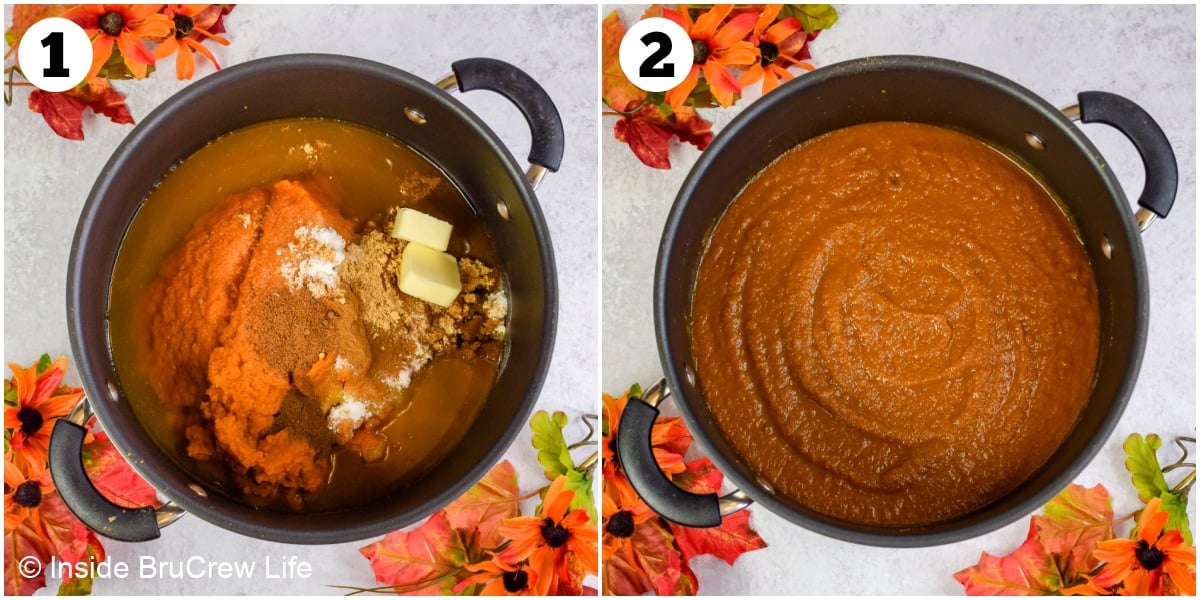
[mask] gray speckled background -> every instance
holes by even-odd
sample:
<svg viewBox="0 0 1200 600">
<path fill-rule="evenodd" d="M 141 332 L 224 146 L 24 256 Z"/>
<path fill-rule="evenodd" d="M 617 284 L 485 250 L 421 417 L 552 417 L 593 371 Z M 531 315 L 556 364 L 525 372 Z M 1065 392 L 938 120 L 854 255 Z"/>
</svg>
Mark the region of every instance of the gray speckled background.
<svg viewBox="0 0 1200 600">
<path fill-rule="evenodd" d="M 433 81 L 447 74 L 454 59 L 486 55 L 521 66 L 545 87 L 564 119 L 567 141 L 562 170 L 546 178 L 538 195 L 554 241 L 559 277 L 561 309 L 555 356 L 538 407 L 563 410 L 573 416 L 596 412 L 598 380 L 597 175 L 597 10 L 595 6 L 239 6 L 226 20 L 231 46 L 213 50 L 224 66 L 255 58 L 295 52 L 328 52 L 354 55 L 387 63 Z M 86 142 L 60 140 L 25 105 L 29 89 L 19 88 L 13 105 L 4 110 L 4 359 L 27 363 L 43 352 L 70 355 L 65 318 L 65 272 L 76 219 L 95 177 L 115 147 L 132 129 L 89 114 L 85 119 Z M 207 560 L 251 561 L 258 564 L 257 576 L 243 580 L 140 580 L 136 577 L 95 582 L 97 594 L 211 593 L 230 594 L 340 594 L 326 584 L 374 586 L 371 570 L 357 550 L 366 542 L 326 546 L 294 546 L 256 541 L 219 528 L 192 516 L 166 528 L 160 540 L 143 544 L 105 543 L 110 557 L 137 566 L 140 555 L 179 562 L 195 555 Z M 457 96 L 486 121 L 522 162 L 529 148 L 529 130 L 517 109 L 495 94 L 475 92 Z M 148 80 L 120 82 L 115 86 L 127 95 L 134 118 L 140 118 L 188 83 L 175 81 L 171 58 Z M 543 479 L 527 433 L 521 435 L 507 454 L 528 490 Z M 277 566 L 282 558 L 294 555 L 314 566 L 309 579 L 267 580 L 263 571 L 268 555 Z M 212 67 L 198 60 L 196 79 L 212 74 Z M 569 436 L 581 437 L 585 428 L 572 424 Z M 53 581 L 42 593 L 53 593 L 57 583 Z"/>
<path fill-rule="evenodd" d="M 1059 107 L 1073 104 L 1076 92 L 1093 89 L 1114 92 L 1135 100 L 1156 118 L 1171 140 L 1181 169 L 1178 199 L 1169 219 L 1155 223 L 1143 236 L 1152 287 L 1149 339 L 1138 384 L 1122 421 L 1104 449 L 1076 481 L 1088 485 L 1103 483 L 1112 493 L 1118 514 L 1137 507 L 1123 464 L 1119 441 L 1132 432 L 1157 432 L 1166 437 L 1195 434 L 1196 66 L 1195 59 L 1196 13 L 1193 6 L 839 6 L 841 21 L 812 44 L 817 67 L 863 56 L 886 54 L 926 54 L 974 64 L 1015 80 Z M 1016 548 L 1028 532 L 1026 519 L 984 536 L 949 546 L 906 550 L 871 548 L 835 541 L 804 530 L 760 508 L 754 508 L 752 522 L 771 547 L 741 556 L 732 568 L 708 555 L 693 561 L 703 594 L 937 594 L 962 593 L 951 574 L 977 561 L 982 550 L 1002 556 Z M 612 139 L 612 117 L 601 123 L 603 167 L 603 387 L 615 394 L 634 381 L 649 384 L 661 376 L 651 313 L 651 285 L 660 232 L 677 190 L 699 153 L 688 144 L 671 149 L 671 171 L 657 171 L 641 165 L 626 147 Z M 1102 125 L 1081 126 L 1107 159 L 1130 197 L 1136 197 L 1145 177 L 1135 150 L 1120 134 Z M 703 111 L 717 132 L 758 94 L 754 91 L 733 109 Z M 631 24 L 645 8 L 639 5 L 618 7 L 626 24 Z"/>
</svg>

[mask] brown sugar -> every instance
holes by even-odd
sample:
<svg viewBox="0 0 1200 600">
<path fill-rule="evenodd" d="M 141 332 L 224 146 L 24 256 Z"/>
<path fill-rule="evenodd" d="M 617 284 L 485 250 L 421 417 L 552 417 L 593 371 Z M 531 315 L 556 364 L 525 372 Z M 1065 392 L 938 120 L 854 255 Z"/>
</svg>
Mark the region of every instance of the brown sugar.
<svg viewBox="0 0 1200 600">
<path fill-rule="evenodd" d="M 498 359 L 502 351 L 507 305 L 499 274 L 476 259 L 460 258 L 458 263 L 464 290 L 449 308 L 439 307 L 399 292 L 397 277 L 404 244 L 375 228 L 357 235 L 353 223 L 341 216 L 318 183 L 285 181 L 234 196 L 201 220 L 164 263 L 141 305 L 150 357 L 155 356 L 151 383 L 166 404 L 181 414 L 190 457 L 226 465 L 231 477 L 248 496 L 266 499 L 283 498 L 296 508 L 326 485 L 332 468 L 331 456 L 340 446 L 351 449 L 367 462 L 386 456 L 388 441 L 381 431 L 404 408 L 396 402 L 424 367 L 441 354 Z"/>
</svg>

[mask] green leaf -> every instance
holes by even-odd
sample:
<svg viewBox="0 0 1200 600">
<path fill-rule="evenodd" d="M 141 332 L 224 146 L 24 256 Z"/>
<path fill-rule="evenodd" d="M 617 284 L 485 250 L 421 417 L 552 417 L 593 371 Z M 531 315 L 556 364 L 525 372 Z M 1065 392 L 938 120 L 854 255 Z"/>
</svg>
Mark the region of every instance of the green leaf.
<svg viewBox="0 0 1200 600">
<path fill-rule="evenodd" d="M 635 396 L 640 397 L 643 395 L 643 391 L 639 383 L 633 383 L 629 388 L 629 396 L 631 397 Z"/>
<path fill-rule="evenodd" d="M 36 374 L 40 376 L 47 370 L 48 370 L 53 363 L 53 361 L 49 355 L 50 354 L 43 354 L 38 360 L 36 367 Z"/>
<path fill-rule="evenodd" d="M 591 479 L 578 471 L 572 470 L 567 473 L 567 481 L 564 487 L 576 493 L 569 507 L 573 510 L 579 508 L 585 509 L 591 522 L 596 522 L 597 518 L 596 507 L 596 503 L 593 496 L 593 485 Z"/>
<path fill-rule="evenodd" d="M 784 6 L 780 13 L 779 18 L 795 17 L 799 20 L 805 32 L 812 33 L 832 27 L 838 21 L 838 14 L 835 8 L 829 4 L 793 4 Z"/>
<path fill-rule="evenodd" d="M 1175 530 L 1179 530 L 1183 536 L 1185 544 L 1192 546 L 1192 535 L 1186 508 L 1186 501 L 1169 492 L 1165 492 L 1160 496 L 1161 500 L 1160 508 L 1170 514 L 1163 531 Z"/>
<path fill-rule="evenodd" d="M 532 445 L 538 452 L 538 459 L 544 470 L 547 479 L 552 480 L 559 476 L 575 470 L 575 464 L 568 450 L 562 431 L 569 421 L 567 415 L 560 411 L 555 411 L 552 415 L 546 411 L 542 410 L 535 413 L 530 421 L 530 427 L 533 432 Z"/>
<path fill-rule="evenodd" d="M 1138 491 L 1141 502 L 1145 503 L 1171 490 L 1166 482 L 1155 452 L 1161 447 L 1162 442 L 1158 435 L 1152 434 L 1144 437 L 1140 434 L 1134 433 L 1125 440 L 1123 447 L 1126 454 L 1125 468 L 1132 474 L 1132 483 Z"/>
<path fill-rule="evenodd" d="M 17 406 L 19 400 L 18 391 L 15 385 L 12 384 L 11 380 L 4 380 L 4 402 L 6 406 Z"/>
</svg>

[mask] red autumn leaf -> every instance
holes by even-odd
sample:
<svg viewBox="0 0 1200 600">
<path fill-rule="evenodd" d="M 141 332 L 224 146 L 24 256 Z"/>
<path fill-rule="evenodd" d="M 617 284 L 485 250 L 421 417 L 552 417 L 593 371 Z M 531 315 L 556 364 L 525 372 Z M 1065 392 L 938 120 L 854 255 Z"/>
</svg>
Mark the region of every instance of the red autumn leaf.
<svg viewBox="0 0 1200 600">
<path fill-rule="evenodd" d="M 81 561 L 87 556 L 89 545 L 100 545 L 95 533 L 78 520 L 56 492 L 44 496 L 38 509 L 50 543 L 51 551 L 65 563 L 73 563 Z"/>
<path fill-rule="evenodd" d="M 74 573 L 70 573 L 70 575 L 61 582 L 58 589 L 58 596 L 69 596 L 90 595 L 92 591 L 93 578 L 90 575 L 85 577 L 74 577 Z M 105 558 L 105 552 L 98 539 L 93 543 L 87 544 L 87 551 L 82 560 L 94 564 L 102 562 Z"/>
<path fill-rule="evenodd" d="M 101 80 L 97 83 L 90 83 L 87 87 L 67 92 L 96 113 L 108 117 L 112 122 L 120 124 L 134 124 L 134 119 L 125 103 L 126 97 L 115 89 L 105 80 Z"/>
<path fill-rule="evenodd" d="M 647 105 L 637 112 L 626 116 L 617 122 L 614 128 L 614 134 L 617 140 L 628 144 L 638 158 L 648 166 L 661 169 L 669 169 L 669 142 L 672 137 L 677 137 L 682 141 L 692 144 L 703 151 L 713 139 L 711 124 L 695 114 L 694 110 L 686 108 L 665 118 L 656 105 Z"/>
<path fill-rule="evenodd" d="M 694 573 L 674 543 L 674 536 L 669 529 L 653 519 L 637 527 L 631 539 L 634 551 L 656 594 L 661 596 L 674 595 L 695 595 L 698 586 Z"/>
<path fill-rule="evenodd" d="M 996 557 L 985 552 L 981 554 L 979 563 L 955 573 L 954 578 L 961 584 L 968 595 L 1053 595 L 1062 585 L 1060 575 L 1052 557 L 1047 554 L 1037 538 L 1037 527 L 1031 522 L 1029 534 L 1024 543 L 1012 553 L 1003 557 Z"/>
<path fill-rule="evenodd" d="M 222 4 L 220 5 L 211 5 L 210 8 L 200 13 L 195 17 L 195 21 L 203 28 L 215 35 L 219 35 L 226 32 L 224 24 L 224 17 L 230 13 L 237 6 L 234 4 Z M 210 25 L 204 25 L 201 23 L 207 23 L 211 17 L 212 21 Z M 208 12 L 213 10 L 216 14 L 215 17 Z"/>
<path fill-rule="evenodd" d="M 604 562 L 603 582 L 605 595 L 630 596 L 639 596 L 655 590 L 654 585 L 645 571 L 638 566 L 635 557 L 631 555 L 623 545 Z"/>
<path fill-rule="evenodd" d="M 477 543 L 481 548 L 493 549 L 500 545 L 504 539 L 498 529 L 503 519 L 518 516 L 520 496 L 515 468 L 506 460 L 497 465 L 478 483 L 462 496 L 450 504 L 445 509 L 446 517 L 451 527 L 467 532 L 478 531 Z"/>
<path fill-rule="evenodd" d="M 676 475 L 673 481 L 676 485 L 690 492 L 698 494 L 719 493 L 723 480 L 723 476 L 709 458 L 701 458 L 686 463 L 686 470 L 682 473 Z"/>
<path fill-rule="evenodd" d="M 670 164 L 668 155 L 669 149 L 668 143 L 671 135 L 661 127 L 650 122 L 633 116 L 627 116 L 618 121 L 614 127 L 614 134 L 617 140 L 628 144 L 635 155 L 642 163 L 653 168 L 662 169 L 670 169 Z"/>
<path fill-rule="evenodd" d="M 27 30 L 36 22 L 48 17 L 60 15 L 72 6 L 67 4 L 55 4 L 51 5 L 39 4 L 14 4 L 12 8 L 11 26 L 5 32 L 6 43 L 16 52 L 20 41 Z M 19 57 L 15 56 L 17 62 L 19 66 Z"/>
<path fill-rule="evenodd" d="M 459 532 L 452 529 L 443 511 L 439 511 L 420 526 L 410 531 L 397 531 L 387 534 L 382 540 L 361 548 L 360 553 L 369 560 L 378 582 L 392 587 L 398 595 L 452 595 L 455 584 L 470 574 L 462 566 L 468 562 L 467 549 Z"/>
<path fill-rule="evenodd" d="M 696 556 L 707 554 L 714 555 L 732 566 L 741 554 L 766 547 L 765 541 L 750 525 L 750 514 L 746 509 L 725 517 L 719 527 L 707 528 L 692 528 L 672 525 L 678 544 L 684 558 L 689 561 Z"/>
<path fill-rule="evenodd" d="M 4 536 L 5 554 L 5 596 L 28 595 L 45 586 L 45 574 L 41 568 L 31 577 L 26 576 L 26 572 L 21 569 L 22 564 L 31 564 L 35 559 L 38 565 L 48 565 L 51 554 L 49 545 L 37 535 L 27 520 L 12 531 L 6 531 Z"/>
<path fill-rule="evenodd" d="M 1046 553 L 1056 554 L 1066 558 L 1065 576 L 1072 580 L 1075 575 L 1089 572 L 1099 563 L 1092 553 L 1097 543 L 1113 538 L 1113 515 L 1110 496 L 1102 484 L 1089 488 L 1075 484 L 1071 484 L 1044 506 L 1043 515 L 1033 516 L 1032 523 L 1037 532 L 1037 538 Z"/>
<path fill-rule="evenodd" d="M 41 114 L 46 122 L 56 134 L 67 139 L 79 141 L 84 139 L 82 124 L 82 115 L 85 104 L 65 93 L 52 93 L 34 89 L 30 94 L 28 102 L 31 110 Z"/>
<path fill-rule="evenodd" d="M 90 479 L 103 496 L 120 505 L 129 508 L 160 505 L 156 490 L 135 472 L 120 452 L 113 445 L 105 432 L 92 430 L 92 440 L 83 446 L 82 458 Z"/>
</svg>

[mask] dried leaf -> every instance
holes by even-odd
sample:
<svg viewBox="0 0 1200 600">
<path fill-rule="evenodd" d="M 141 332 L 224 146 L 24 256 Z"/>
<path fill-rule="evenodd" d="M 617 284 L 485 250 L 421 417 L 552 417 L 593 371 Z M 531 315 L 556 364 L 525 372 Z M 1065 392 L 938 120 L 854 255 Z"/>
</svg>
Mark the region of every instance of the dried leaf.
<svg viewBox="0 0 1200 600">
<path fill-rule="evenodd" d="M 1029 534 L 1024 543 L 1012 553 L 1003 557 L 996 557 L 985 552 L 981 554 L 979 563 L 955 573 L 954 578 L 961 584 L 968 595 L 1045 595 L 1054 593 L 1062 586 L 1061 578 L 1053 559 L 1045 552 L 1037 538 L 1037 527 L 1031 522 Z"/>
<path fill-rule="evenodd" d="M 12 17 L 11 26 L 5 32 L 5 41 L 8 46 L 16 48 L 24 34 L 34 23 L 48 17 L 60 15 L 72 5 L 62 4 L 41 5 L 37 4 L 14 4 L 12 8 Z"/>
<path fill-rule="evenodd" d="M 716 468 L 711 459 L 704 457 L 686 463 L 686 470 L 674 477 L 673 481 L 676 485 L 689 492 L 698 494 L 719 493 L 723 480 L 723 476 Z"/>
<path fill-rule="evenodd" d="M 624 546 L 617 550 L 604 563 L 604 571 L 602 581 L 605 595 L 632 596 L 639 596 L 655 590 L 654 584 L 649 578 L 645 571 L 636 564 L 636 559 Z"/>
<path fill-rule="evenodd" d="M 1077 575 L 1090 572 L 1099 562 L 1092 554 L 1097 542 L 1113 538 L 1113 513 L 1109 494 L 1102 484 L 1088 489 L 1076 484 L 1071 484 L 1044 506 L 1043 515 L 1033 516 L 1032 523 L 1037 532 L 1037 538 L 1045 552 L 1060 555 L 1066 559 L 1064 577 L 1070 581 Z"/>
<path fill-rule="evenodd" d="M 620 43 L 627 31 L 615 10 L 605 18 L 602 24 L 602 96 L 605 103 L 614 110 L 624 113 L 641 105 L 647 96 L 646 92 L 635 86 L 626 78 L 621 68 L 618 55 Z"/>
<path fill-rule="evenodd" d="M 65 93 L 53 93 L 40 90 L 33 90 L 30 94 L 28 102 L 31 110 L 41 114 L 46 122 L 55 133 L 64 138 L 79 141 L 84 139 L 82 124 L 83 103 Z"/>
<path fill-rule="evenodd" d="M 114 447 L 105 431 L 92 431 L 92 441 L 84 445 L 82 452 L 82 460 L 90 478 L 101 494 L 115 503 L 128 508 L 138 508 L 148 506 L 156 506 L 160 504 L 156 490 L 135 472 L 118 449 Z"/>
<path fill-rule="evenodd" d="M 1140 434 L 1134 433 L 1127 438 L 1123 444 L 1123 448 L 1126 454 L 1125 468 L 1132 474 L 1132 483 L 1139 493 L 1139 498 L 1144 504 L 1170 490 L 1164 476 L 1155 452 L 1161 447 L 1162 442 L 1158 435 L 1152 434 L 1144 437 Z"/>
<path fill-rule="evenodd" d="M 709 528 L 692 528 L 672 525 L 679 547 L 685 560 L 689 561 L 696 556 L 710 554 L 719 558 L 732 566 L 740 555 L 750 551 L 764 548 L 768 545 L 763 539 L 750 525 L 750 513 L 746 510 L 742 510 L 725 517 L 719 527 Z"/>
<path fill-rule="evenodd" d="M 45 573 L 40 569 L 34 577 L 27 577 L 20 567 L 22 560 L 29 561 L 36 559 L 40 565 L 48 564 L 51 554 L 49 545 L 37 535 L 27 520 L 12 531 L 6 531 L 4 536 L 5 554 L 5 596 L 28 595 L 45 586 Z"/>
<path fill-rule="evenodd" d="M 86 86 L 72 91 L 71 95 L 83 103 L 94 112 L 107 117 L 113 122 L 119 124 L 134 124 L 134 119 L 125 103 L 126 97 L 114 89 L 104 80 L 99 80 L 95 83 L 90 83 Z"/>
<path fill-rule="evenodd" d="M 462 566 L 469 561 L 473 562 L 460 534 L 451 528 L 444 512 L 440 510 L 420 526 L 410 531 L 397 531 L 389 533 L 381 540 L 360 549 L 360 553 L 368 559 L 379 583 L 391 586 L 398 595 L 450 595 L 455 585 L 470 574 Z"/>
<path fill-rule="evenodd" d="M 674 536 L 670 529 L 653 518 L 637 527 L 631 539 L 634 551 L 656 595 L 695 595 L 697 588 L 697 582 L 694 574 L 674 542 Z"/>
<path fill-rule="evenodd" d="M 530 427 L 533 433 L 531 443 L 538 452 L 538 459 L 544 470 L 547 479 L 552 481 L 557 477 L 575 469 L 575 465 L 567 447 L 562 431 L 569 421 L 567 415 L 560 411 L 555 411 L 552 415 L 546 411 L 541 410 L 536 412 L 530 420 Z"/>
<path fill-rule="evenodd" d="M 653 168 L 664 169 L 670 169 L 669 152 L 669 142 L 671 135 L 661 127 L 635 115 L 624 117 L 614 125 L 614 134 L 617 140 L 627 144 L 642 163 Z"/>
<path fill-rule="evenodd" d="M 494 467 L 485 477 L 462 496 L 445 507 L 445 515 L 451 527 L 467 532 L 478 531 L 476 541 L 481 548 L 494 549 L 502 543 L 504 538 L 498 530 L 503 519 L 519 515 L 519 504 L 520 496 L 516 472 L 512 464 L 507 459 Z"/>
<path fill-rule="evenodd" d="M 92 594 L 93 579 L 91 575 L 84 577 L 74 577 L 72 572 L 72 576 L 68 577 L 61 582 L 56 595 L 63 596 L 77 596 L 88 595 Z M 97 538 L 94 544 L 89 543 L 87 547 L 87 552 L 85 556 L 85 561 L 94 565 L 101 562 L 105 559 L 105 555 L 104 550 Z"/>
</svg>

